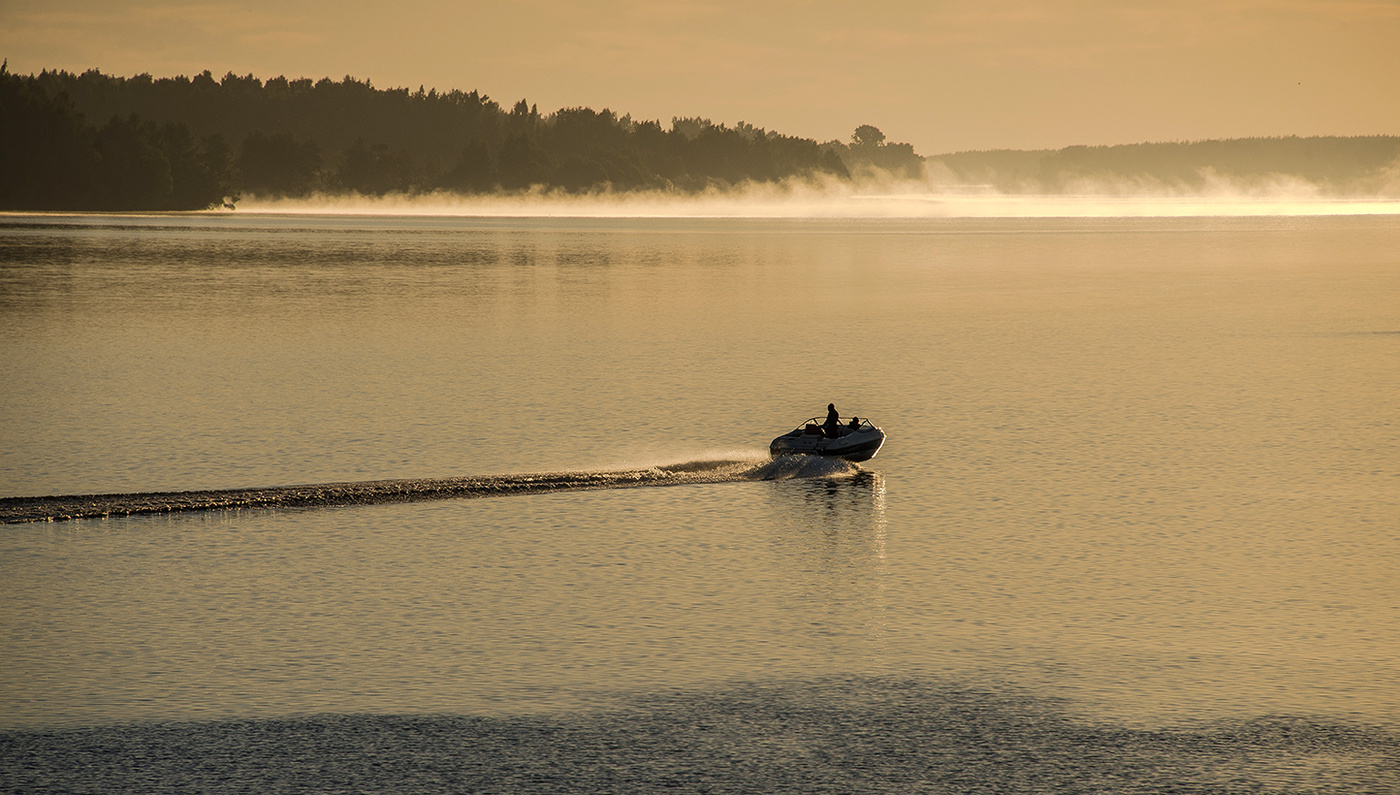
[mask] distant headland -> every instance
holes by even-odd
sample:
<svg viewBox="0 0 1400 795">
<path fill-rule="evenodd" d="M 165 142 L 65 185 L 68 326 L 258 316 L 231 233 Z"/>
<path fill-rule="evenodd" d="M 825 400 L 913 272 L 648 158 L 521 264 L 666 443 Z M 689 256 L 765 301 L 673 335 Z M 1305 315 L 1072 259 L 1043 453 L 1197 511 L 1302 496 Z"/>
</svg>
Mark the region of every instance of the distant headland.
<svg viewBox="0 0 1400 795">
<path fill-rule="evenodd" d="M 241 197 L 298 199 L 321 195 L 497 194 L 533 191 L 578 193 L 652 191 L 684 194 L 756 183 L 913 180 L 984 186 L 1002 192 L 1062 192 L 1076 190 L 1088 181 L 1132 190 L 1146 186 L 1198 191 L 1217 178 L 1240 182 L 1291 177 L 1332 193 L 1400 192 L 1400 136 L 1251 139 L 1044 150 L 965 152 L 922 158 L 910 144 L 891 142 L 873 125 L 858 126 L 847 143 L 790 136 L 740 122 L 732 127 L 701 118 L 673 118 L 668 126 L 610 111 L 571 106 L 545 115 L 523 98 L 508 108 L 478 92 L 381 89 L 347 75 L 343 80 L 203 74 L 162 78 L 48 71 L 22 77 L 0 69 L 0 211 L 164 211 L 233 207 Z"/>
<path fill-rule="evenodd" d="M 1400 196 L 1400 136 L 1306 137 L 1282 137 L 1129 144 L 1113 146 L 1073 146 L 1057 150 L 1023 151 L 969 151 L 924 158 L 930 179 L 964 185 L 980 185 L 1005 193 L 1061 194 L 1087 191 L 1101 194 L 1198 193 L 1219 189 L 1232 191 L 1306 189 L 1323 196 Z"/>
<path fill-rule="evenodd" d="M 876 169 L 914 177 L 922 173 L 922 160 L 909 144 L 889 143 L 875 127 L 861 126 L 848 144 L 788 136 L 740 122 L 732 127 L 699 118 L 675 118 L 669 126 L 583 107 L 564 108 L 545 116 L 523 99 L 508 108 L 477 92 L 379 89 L 348 76 L 341 81 L 202 74 L 189 78 L 113 77 L 94 70 L 78 74 L 59 71 L 21 77 L 0 71 L 0 210 L 188 210 L 233 205 L 239 197 L 296 198 L 322 194 L 419 194 L 440 191 L 473 194 L 543 189 L 573 192 L 653 190 L 686 192 L 792 179 L 846 179 Z"/>
</svg>

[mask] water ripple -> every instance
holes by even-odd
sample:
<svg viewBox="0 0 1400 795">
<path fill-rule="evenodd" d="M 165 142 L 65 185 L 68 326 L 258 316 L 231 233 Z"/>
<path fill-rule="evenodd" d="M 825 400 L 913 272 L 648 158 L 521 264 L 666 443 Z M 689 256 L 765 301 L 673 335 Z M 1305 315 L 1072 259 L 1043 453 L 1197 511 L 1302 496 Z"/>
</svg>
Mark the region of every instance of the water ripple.
<svg viewBox="0 0 1400 795">
<path fill-rule="evenodd" d="M 1053 701 L 1009 690 L 933 681 L 847 678 L 738 686 L 695 693 L 660 694 L 635 700 L 617 709 L 560 715 L 497 717 L 402 715 L 336 715 L 210 723 L 137 725 L 54 731 L 0 733 L 0 792 L 264 792 L 739 793 L 1156 793 L 1393 793 L 1400 778 L 1395 763 L 1398 738 L 1382 729 L 1296 717 L 1268 717 L 1174 729 L 1133 729 L 1072 719 Z"/>
</svg>

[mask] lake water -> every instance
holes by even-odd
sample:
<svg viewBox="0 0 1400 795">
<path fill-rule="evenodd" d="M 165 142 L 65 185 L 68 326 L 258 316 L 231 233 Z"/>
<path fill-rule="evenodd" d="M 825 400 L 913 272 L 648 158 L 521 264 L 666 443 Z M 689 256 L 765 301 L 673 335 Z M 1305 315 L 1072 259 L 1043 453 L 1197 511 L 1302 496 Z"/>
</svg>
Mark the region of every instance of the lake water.
<svg viewBox="0 0 1400 795">
<path fill-rule="evenodd" d="M 834 404 L 884 427 L 889 441 L 874 461 L 780 479 L 312 509 L 224 511 L 0 526 L 0 786 L 4 791 L 649 791 L 1276 791 L 1395 792 L 1400 781 L 1400 224 L 1393 215 L 1310 217 L 793 219 L 231 215 L 0 217 L 0 497 L 231 488 L 532 472 L 587 472 L 717 460 L 765 462 L 767 440 Z"/>
</svg>

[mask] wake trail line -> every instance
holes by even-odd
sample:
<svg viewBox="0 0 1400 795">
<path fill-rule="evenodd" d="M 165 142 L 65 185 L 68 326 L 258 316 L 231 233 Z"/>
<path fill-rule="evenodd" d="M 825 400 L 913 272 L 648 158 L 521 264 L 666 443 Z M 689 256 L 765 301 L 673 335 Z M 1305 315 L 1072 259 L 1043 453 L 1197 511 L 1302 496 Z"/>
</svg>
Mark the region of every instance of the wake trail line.
<svg viewBox="0 0 1400 795">
<path fill-rule="evenodd" d="M 606 471 L 517 474 L 431 479 L 386 480 L 239 489 L 0 498 L 0 524 L 42 522 L 120 516 L 260 508 L 303 508 L 344 506 L 622 488 L 839 476 L 860 470 L 847 462 L 786 462 L 780 459 L 762 464 L 741 460 L 694 461 L 641 469 Z"/>
</svg>

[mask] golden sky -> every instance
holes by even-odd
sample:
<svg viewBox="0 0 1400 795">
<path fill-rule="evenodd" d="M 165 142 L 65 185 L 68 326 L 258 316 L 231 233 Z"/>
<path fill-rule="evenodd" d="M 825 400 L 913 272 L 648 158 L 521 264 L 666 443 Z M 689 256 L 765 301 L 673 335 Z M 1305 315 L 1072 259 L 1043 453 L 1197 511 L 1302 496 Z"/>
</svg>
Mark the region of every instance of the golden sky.
<svg viewBox="0 0 1400 795">
<path fill-rule="evenodd" d="M 669 122 L 671 116 L 701 116 L 729 124 L 741 121 L 807 138 L 847 140 L 854 127 L 868 122 L 926 155 L 966 149 L 1053 147 L 1246 136 L 1400 134 L 1400 0 L 943 0 L 863 3 L 804 0 L 599 0 L 375 0 L 0 0 L 0 50 L 15 74 L 50 69 L 164 76 L 203 72 L 293 77 L 354 76 L 384 87 L 478 90 L 507 105 L 525 97 L 543 112 L 580 105 Z"/>
</svg>

